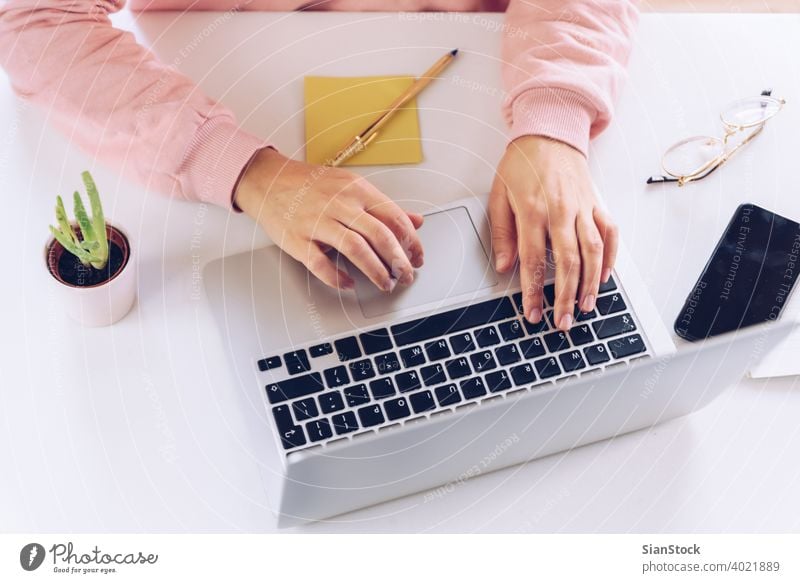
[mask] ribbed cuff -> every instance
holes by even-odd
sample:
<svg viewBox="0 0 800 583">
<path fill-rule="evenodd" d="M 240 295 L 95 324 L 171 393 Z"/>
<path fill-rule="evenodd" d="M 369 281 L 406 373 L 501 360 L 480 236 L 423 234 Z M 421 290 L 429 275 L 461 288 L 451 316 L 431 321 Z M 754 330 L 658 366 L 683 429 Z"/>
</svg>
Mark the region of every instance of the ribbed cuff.
<svg viewBox="0 0 800 583">
<path fill-rule="evenodd" d="M 512 122 L 509 137 L 509 142 L 521 136 L 536 135 L 552 138 L 567 143 L 587 155 L 591 128 L 595 115 L 595 110 L 583 96 L 570 90 L 549 88 L 532 88 L 525 91 L 515 98 L 512 104 Z"/>
<path fill-rule="evenodd" d="M 183 164 L 182 179 L 184 191 L 193 199 L 214 204 L 230 210 L 242 212 L 234 207 L 232 198 L 241 173 L 256 151 L 269 145 L 261 139 L 238 128 L 233 122 L 224 121 L 208 121 L 199 128 L 189 148 Z"/>
</svg>

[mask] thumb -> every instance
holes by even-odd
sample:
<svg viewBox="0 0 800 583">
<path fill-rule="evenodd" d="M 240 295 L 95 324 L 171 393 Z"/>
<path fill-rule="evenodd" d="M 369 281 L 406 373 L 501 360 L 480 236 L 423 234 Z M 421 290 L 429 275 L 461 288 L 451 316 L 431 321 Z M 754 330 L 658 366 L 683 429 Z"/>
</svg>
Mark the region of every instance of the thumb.
<svg viewBox="0 0 800 583">
<path fill-rule="evenodd" d="M 488 209 L 492 235 L 492 244 L 495 261 L 495 269 L 500 273 L 504 273 L 514 264 L 517 254 L 517 235 L 514 215 L 507 199 L 506 188 L 499 176 L 495 178 L 489 200 Z"/>
</svg>

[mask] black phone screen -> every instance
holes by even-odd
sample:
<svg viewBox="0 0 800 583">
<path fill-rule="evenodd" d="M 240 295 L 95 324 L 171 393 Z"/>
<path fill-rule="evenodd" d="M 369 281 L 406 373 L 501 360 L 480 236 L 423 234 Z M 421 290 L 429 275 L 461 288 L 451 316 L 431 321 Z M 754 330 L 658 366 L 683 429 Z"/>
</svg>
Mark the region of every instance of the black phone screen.
<svg viewBox="0 0 800 583">
<path fill-rule="evenodd" d="M 688 340 L 699 340 L 755 324 L 777 319 L 791 292 L 800 269 L 800 224 L 752 204 L 743 204 L 738 208 L 699 279 L 692 290 L 675 322 L 675 331 L 679 336 Z"/>
</svg>

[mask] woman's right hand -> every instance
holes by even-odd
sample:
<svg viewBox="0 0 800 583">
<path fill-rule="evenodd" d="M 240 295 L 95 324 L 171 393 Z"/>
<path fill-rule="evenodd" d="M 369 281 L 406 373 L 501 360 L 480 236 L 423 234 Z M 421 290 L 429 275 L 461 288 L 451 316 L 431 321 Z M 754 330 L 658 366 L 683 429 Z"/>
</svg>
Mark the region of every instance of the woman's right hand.
<svg viewBox="0 0 800 583">
<path fill-rule="evenodd" d="M 331 287 L 345 289 L 353 288 L 353 279 L 337 268 L 325 252 L 333 247 L 360 270 L 381 290 L 390 292 L 397 283 L 408 284 L 414 280 L 414 270 L 423 264 L 423 249 L 416 231 L 422 224 L 423 216 L 403 210 L 364 178 L 343 169 L 308 164 L 287 158 L 272 148 L 264 148 L 257 153 L 242 175 L 234 197 L 236 205 L 258 222 L 275 243 L 291 256 L 305 265 L 312 274 Z"/>
</svg>

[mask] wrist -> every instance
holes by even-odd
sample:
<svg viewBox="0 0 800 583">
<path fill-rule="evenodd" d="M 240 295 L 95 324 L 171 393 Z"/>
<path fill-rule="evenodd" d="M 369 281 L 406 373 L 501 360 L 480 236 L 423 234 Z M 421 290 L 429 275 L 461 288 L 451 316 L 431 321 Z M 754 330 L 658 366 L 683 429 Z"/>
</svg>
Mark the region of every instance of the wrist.
<svg viewBox="0 0 800 583">
<path fill-rule="evenodd" d="M 272 183 L 280 168 L 285 164 L 286 158 L 272 147 L 265 147 L 256 152 L 242 170 L 241 176 L 235 190 L 233 197 L 233 204 L 245 213 L 253 218 L 257 218 L 264 198 L 268 193 L 268 185 Z"/>
</svg>

